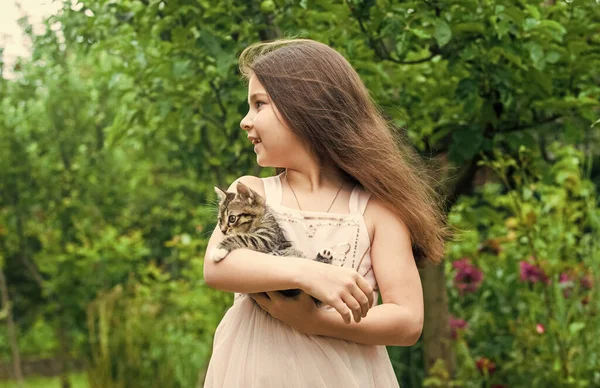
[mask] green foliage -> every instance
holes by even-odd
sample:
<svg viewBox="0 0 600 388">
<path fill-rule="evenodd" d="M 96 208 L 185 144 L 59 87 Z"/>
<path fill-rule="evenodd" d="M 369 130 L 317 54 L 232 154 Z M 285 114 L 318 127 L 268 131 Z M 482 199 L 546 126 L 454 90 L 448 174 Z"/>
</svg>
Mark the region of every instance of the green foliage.
<svg viewBox="0 0 600 388">
<path fill-rule="evenodd" d="M 51 358 L 54 354 L 58 346 L 57 341 L 54 335 L 53 327 L 45 320 L 38 318 L 27 331 L 22 334 L 19 339 L 19 344 L 21 355 L 24 359 L 37 358 Z M 11 351 L 6 331 L 1 331 L 0 336 L 0 361 L 6 363 L 10 362 Z"/>
<path fill-rule="evenodd" d="M 194 281 L 174 281 L 157 267 L 149 267 L 141 282 L 130 281 L 125 291 L 120 285 L 112 290 L 99 296 L 88 308 L 88 324 L 91 349 L 91 362 L 88 368 L 90 387 L 190 387 L 196 385 L 210 353 L 214 329 L 224 312 L 220 306 L 231 303 L 231 297 L 203 287 L 193 287 Z"/>
<path fill-rule="evenodd" d="M 533 256 L 548 261 L 546 270 L 555 278 L 561 270 L 583 271 L 595 252 L 583 251 L 592 233 L 581 225 L 591 219 L 594 191 L 587 178 L 597 179 L 599 97 L 599 9 L 594 2 L 478 1 L 301 0 L 297 1 L 86 0 L 66 3 L 61 13 L 48 19 L 46 32 L 36 37 L 24 22 L 33 42 L 33 58 L 17 63 L 15 80 L 0 79 L 0 249 L 24 349 L 39 347 L 40 354 L 60 349 L 53 332 L 59 327 L 68 327 L 66 346 L 74 357 L 89 357 L 91 373 L 109 386 L 151 386 L 149 375 L 159 375 L 166 386 L 193 386 L 210 350 L 214 329 L 232 298 L 202 285 L 202 253 L 214 223 L 212 186 L 226 186 L 241 174 L 263 175 L 238 123 L 247 110 L 247 92 L 237 70 L 236 56 L 251 43 L 284 35 L 308 37 L 329 44 L 349 59 L 388 118 L 426 155 L 441 155 L 459 169 L 473 172 L 477 161 L 486 157 L 507 179 L 510 195 L 500 186 L 489 185 L 473 196 L 463 197 L 451 214 L 454 223 L 472 231 L 450 249 L 450 258 L 489 254 L 477 251 L 479 243 L 508 235 L 504 220 L 512 214 L 518 226 L 503 243 L 505 260 L 481 265 L 486 275 L 479 309 L 471 294 L 461 299 L 450 286 L 454 313 L 468 313 L 472 336 L 460 354 L 463 360 L 482 355 L 504 363 L 496 376 L 522 378 L 533 360 L 548 362 L 557 353 L 573 379 L 592 381 L 578 347 L 584 342 L 571 343 L 561 327 L 568 324 L 576 334 L 587 333 L 593 322 L 586 312 L 597 298 L 574 313 L 575 302 L 555 307 L 551 317 L 531 308 L 541 285 L 526 294 L 514 275 L 517 258 Z M 419 386 L 425 378 L 421 365 L 422 347 L 389 350 L 402 387 Z M 583 145 L 591 167 L 584 177 L 573 160 L 584 161 L 573 151 L 546 149 L 551 141 Z M 531 152 L 521 156 L 544 177 L 511 166 L 505 156 L 518 153 L 525 144 Z M 470 192 L 473 175 L 449 191 L 457 197 Z M 465 361 L 458 372 L 461 379 L 476 378 L 472 363 Z M 544 338 L 525 335 L 539 320 L 549 333 Z M 520 317 L 519 336 L 507 328 L 513 312 Z M 554 338 L 541 351 L 528 341 Z M 551 169 L 541 161 L 552 153 L 559 156 Z M 498 344 L 487 341 L 490 328 L 497 329 Z M 429 377 L 444 381 L 443 364 Z M 46 342 L 34 334 L 42 321 Z M 540 379 L 553 379 L 553 366 Z M 558 345 L 575 350 L 565 356 Z M 0 349 L 9 349 L 2 339 Z"/>
<path fill-rule="evenodd" d="M 53 378 L 34 377 L 25 379 L 25 383 L 22 388 L 57 388 L 61 387 L 60 382 L 58 378 Z M 88 388 L 89 386 L 87 382 L 85 374 L 74 374 L 70 376 L 71 386 L 73 388 Z M 17 386 L 17 383 L 14 381 L 0 381 L 0 388 L 13 388 Z"/>
<path fill-rule="evenodd" d="M 484 163 L 500 177 L 500 183 L 489 183 L 481 187 L 477 196 L 463 198 L 453 209 L 450 218 L 454 224 L 465 231 L 462 241 L 449 246 L 449 256 L 455 261 L 452 269 L 448 265 L 449 285 L 453 315 L 468 321 L 466 330 L 460 330 L 455 342 L 460 366 L 458 380 L 466 387 L 479 387 L 483 380 L 490 384 L 575 387 L 591 387 L 600 384 L 597 367 L 600 357 L 599 349 L 600 267 L 595 259 L 600 253 L 600 209 L 593 185 L 584 176 L 583 169 L 585 158 L 578 150 L 556 144 L 550 148 L 551 160 L 546 162 L 537 154 L 523 147 L 515 158 L 505 155 Z M 461 280 L 456 259 L 466 258 L 483 273 L 483 281 L 471 292 L 462 293 L 455 287 Z M 495 371 L 486 376 L 475 367 L 475 362 L 484 357 L 495 363 Z M 529 265 L 541 269 L 525 273 Z"/>
</svg>

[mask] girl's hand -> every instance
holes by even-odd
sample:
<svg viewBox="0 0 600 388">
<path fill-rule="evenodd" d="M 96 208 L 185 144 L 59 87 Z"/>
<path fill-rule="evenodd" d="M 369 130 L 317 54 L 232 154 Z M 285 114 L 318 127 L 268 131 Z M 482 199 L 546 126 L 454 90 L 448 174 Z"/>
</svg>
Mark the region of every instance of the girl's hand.
<svg viewBox="0 0 600 388">
<path fill-rule="evenodd" d="M 308 294 L 301 292 L 296 298 L 288 298 L 276 291 L 274 292 L 258 293 L 250 294 L 250 297 L 264 310 L 272 316 L 297 330 L 302 333 L 315 336 L 319 321 L 320 312 L 312 298 Z"/>
<path fill-rule="evenodd" d="M 368 310 L 373 304 L 373 288 L 366 280 L 353 269 L 339 267 L 334 265 L 315 262 L 309 262 L 312 268 L 309 270 L 302 271 L 302 277 L 299 281 L 301 289 L 326 304 L 331 306 L 337 310 L 347 324 L 351 323 L 352 315 L 357 323 L 361 321 L 361 318 L 366 317 Z M 312 264 L 320 266 L 315 268 Z"/>
</svg>

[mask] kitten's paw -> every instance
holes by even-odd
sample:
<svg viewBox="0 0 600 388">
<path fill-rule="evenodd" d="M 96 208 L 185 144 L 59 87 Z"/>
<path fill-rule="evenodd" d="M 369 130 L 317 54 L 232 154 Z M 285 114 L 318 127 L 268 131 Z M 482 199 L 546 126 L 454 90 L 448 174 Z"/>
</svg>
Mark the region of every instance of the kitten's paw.
<svg viewBox="0 0 600 388">
<path fill-rule="evenodd" d="M 326 249 L 321 252 L 317 254 L 317 256 L 316 261 L 321 262 L 328 264 L 331 264 L 332 262 L 333 256 L 330 250 L 329 250 Z"/>
<path fill-rule="evenodd" d="M 222 260 L 229 252 L 229 251 L 223 248 L 214 248 L 211 252 L 209 256 L 211 260 L 215 261 L 213 262 L 218 262 Z"/>
</svg>

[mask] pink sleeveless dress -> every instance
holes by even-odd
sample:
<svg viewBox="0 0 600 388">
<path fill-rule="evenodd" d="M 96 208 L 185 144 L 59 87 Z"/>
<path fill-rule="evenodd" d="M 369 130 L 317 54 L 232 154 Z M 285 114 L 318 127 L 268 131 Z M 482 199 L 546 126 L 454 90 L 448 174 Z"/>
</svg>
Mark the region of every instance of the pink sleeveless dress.
<svg viewBox="0 0 600 388">
<path fill-rule="evenodd" d="M 344 340 L 303 334 L 271 316 L 263 310 L 247 294 L 236 294 L 233 306 L 229 309 L 217 328 L 214 338 L 213 352 L 205 379 L 205 388 L 377 388 L 399 387 L 385 346 L 364 345 Z M 374 300 L 377 301 L 377 283 L 371 266 L 370 249 L 370 240 L 363 216 L 369 197 L 368 193 L 356 186 L 352 192 L 349 205 L 350 214 L 343 214 L 303 211 L 281 206 L 282 186 L 279 176 L 263 179 L 267 203 L 273 210 L 289 240 L 309 258 L 314 258 L 318 252 L 327 249 L 333 253 L 333 265 L 356 269 L 373 287 L 375 291 Z"/>
</svg>

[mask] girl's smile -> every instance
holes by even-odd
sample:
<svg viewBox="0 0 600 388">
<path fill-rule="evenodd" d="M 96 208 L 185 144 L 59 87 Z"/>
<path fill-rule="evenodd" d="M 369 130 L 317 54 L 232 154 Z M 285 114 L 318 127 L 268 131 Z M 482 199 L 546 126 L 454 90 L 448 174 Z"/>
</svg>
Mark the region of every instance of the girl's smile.
<svg viewBox="0 0 600 388">
<path fill-rule="evenodd" d="M 255 75 L 249 78 L 248 91 L 248 98 L 249 109 L 247 115 L 240 121 L 240 127 L 247 132 L 247 138 L 251 143 L 257 156 L 257 163 L 263 167 L 287 167 L 295 165 L 303 165 L 309 157 L 308 153 L 298 137 L 283 121 L 280 113 L 263 86 Z"/>
</svg>

